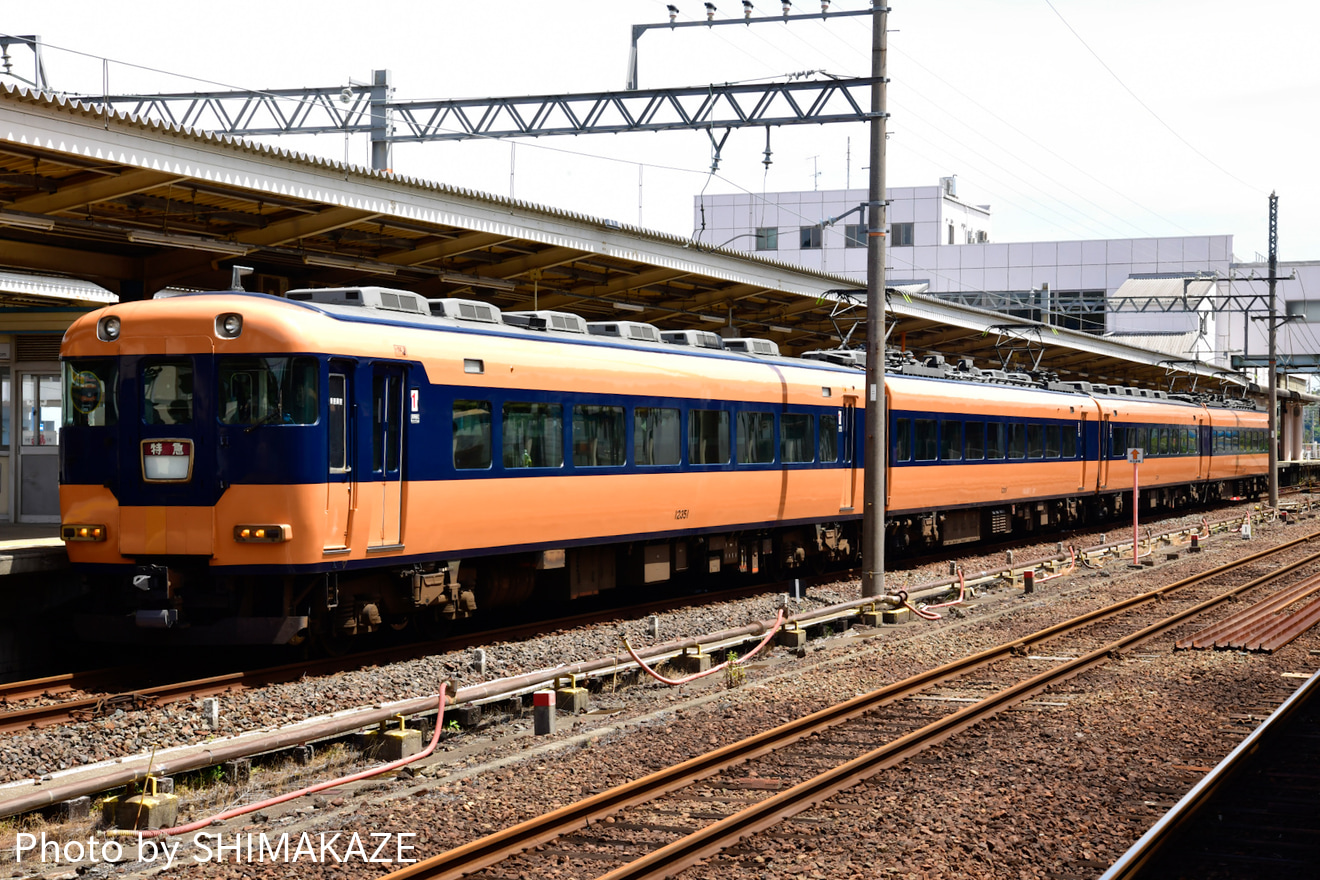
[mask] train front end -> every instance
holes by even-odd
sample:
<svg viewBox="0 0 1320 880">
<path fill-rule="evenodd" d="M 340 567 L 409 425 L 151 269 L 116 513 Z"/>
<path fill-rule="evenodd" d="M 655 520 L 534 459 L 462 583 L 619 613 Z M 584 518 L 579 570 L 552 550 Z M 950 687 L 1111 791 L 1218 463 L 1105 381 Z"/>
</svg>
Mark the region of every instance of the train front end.
<svg viewBox="0 0 1320 880">
<path fill-rule="evenodd" d="M 318 534 L 324 519 L 325 483 L 310 476 L 325 461 L 318 393 L 324 362 L 305 351 L 293 307 L 262 296 L 188 295 L 114 306 L 80 318 L 67 332 L 61 353 L 64 388 L 60 464 L 61 533 L 72 565 L 89 579 L 88 606 L 76 622 L 79 633 L 102 642 L 186 639 L 191 644 L 252 643 L 281 644 L 300 639 L 308 627 L 307 612 L 299 610 L 299 572 L 320 557 L 303 551 L 306 535 Z"/>
</svg>

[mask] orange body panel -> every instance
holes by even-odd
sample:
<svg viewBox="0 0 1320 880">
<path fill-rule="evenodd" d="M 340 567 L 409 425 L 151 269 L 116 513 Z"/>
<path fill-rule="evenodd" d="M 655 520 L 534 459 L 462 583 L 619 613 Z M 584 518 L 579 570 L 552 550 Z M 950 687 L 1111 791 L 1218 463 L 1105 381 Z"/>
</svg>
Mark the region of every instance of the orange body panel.
<svg viewBox="0 0 1320 880">
<path fill-rule="evenodd" d="M 370 553 L 366 549 L 379 541 L 384 495 L 380 483 L 363 483 L 359 507 L 353 511 L 348 539 L 352 552 L 327 555 L 324 539 L 337 512 L 327 509 L 325 486 L 231 486 L 214 509 L 214 549 L 204 552 L 178 549 L 197 539 L 203 513 L 209 546 L 211 510 L 204 508 L 169 508 L 169 518 L 152 519 L 161 508 L 120 507 L 104 487 L 62 486 L 65 521 L 106 524 L 108 541 L 68 543 L 71 562 L 128 564 L 130 554 L 194 553 L 211 556 L 211 565 L 316 565 L 326 561 L 422 555 L 460 555 L 468 551 L 602 541 L 633 535 L 801 520 L 830 520 L 840 516 L 839 501 L 847 481 L 861 478 L 850 469 L 801 469 L 788 471 L 600 475 L 588 477 L 548 477 L 408 483 L 403 489 L 402 546 Z M 233 526 L 243 524 L 291 525 L 293 541 L 277 544 L 234 542 Z"/>
</svg>

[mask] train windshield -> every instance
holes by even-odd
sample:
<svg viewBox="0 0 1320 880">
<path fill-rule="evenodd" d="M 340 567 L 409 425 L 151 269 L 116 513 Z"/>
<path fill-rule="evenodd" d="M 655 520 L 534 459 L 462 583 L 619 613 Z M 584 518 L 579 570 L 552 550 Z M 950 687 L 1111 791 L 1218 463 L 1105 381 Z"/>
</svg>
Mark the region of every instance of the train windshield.
<svg viewBox="0 0 1320 880">
<path fill-rule="evenodd" d="M 219 393 L 218 400 L 218 415 L 221 423 L 236 425 L 292 424 L 307 425 L 317 421 L 319 368 L 316 359 L 308 357 L 223 357 L 218 360 Z"/>
<path fill-rule="evenodd" d="M 66 360 L 63 365 L 65 393 L 63 401 L 63 424 L 67 427 L 90 427 L 115 425 L 117 421 L 117 409 L 118 368 L 117 361 L 96 359 L 92 360 Z"/>
<path fill-rule="evenodd" d="M 141 372 L 143 403 L 143 419 L 146 424 L 161 425 L 191 424 L 193 417 L 193 367 L 190 359 L 154 359 L 144 363 Z"/>
</svg>

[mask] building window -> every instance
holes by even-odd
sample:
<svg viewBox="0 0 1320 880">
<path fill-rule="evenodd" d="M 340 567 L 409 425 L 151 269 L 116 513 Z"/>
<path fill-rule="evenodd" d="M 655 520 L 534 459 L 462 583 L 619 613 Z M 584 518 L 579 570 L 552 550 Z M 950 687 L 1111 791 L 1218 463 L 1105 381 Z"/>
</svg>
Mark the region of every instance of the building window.
<svg viewBox="0 0 1320 880">
<path fill-rule="evenodd" d="M 951 222 L 948 227 L 948 244 L 952 246 L 955 242 L 955 227 Z"/>
<path fill-rule="evenodd" d="M 822 228 L 819 226 L 808 226 L 804 227 L 800 227 L 800 249 L 820 249 L 822 246 Z"/>
<path fill-rule="evenodd" d="M 778 229 L 775 227 L 762 227 L 756 229 L 755 236 L 755 249 L 758 251 L 773 251 L 778 249 Z"/>
<path fill-rule="evenodd" d="M 867 227 L 863 224 L 852 224 L 846 226 L 846 237 L 845 246 L 849 248 L 859 248 L 867 246 Z"/>
<path fill-rule="evenodd" d="M 901 247 L 912 246 L 914 237 L 914 223 L 895 223 L 891 225 L 892 246 Z"/>
</svg>

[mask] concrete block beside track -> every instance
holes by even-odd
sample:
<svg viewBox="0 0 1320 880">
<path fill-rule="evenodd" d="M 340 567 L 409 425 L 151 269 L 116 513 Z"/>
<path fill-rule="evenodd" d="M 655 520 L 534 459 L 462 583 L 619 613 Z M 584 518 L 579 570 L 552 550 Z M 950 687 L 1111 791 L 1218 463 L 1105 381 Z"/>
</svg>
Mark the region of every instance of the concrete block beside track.
<svg viewBox="0 0 1320 880">
<path fill-rule="evenodd" d="M 586 688 L 576 687 L 565 687 L 556 689 L 556 703 L 558 712 L 566 714 L 579 714 L 587 711 L 589 704 L 589 693 Z"/>
</svg>

